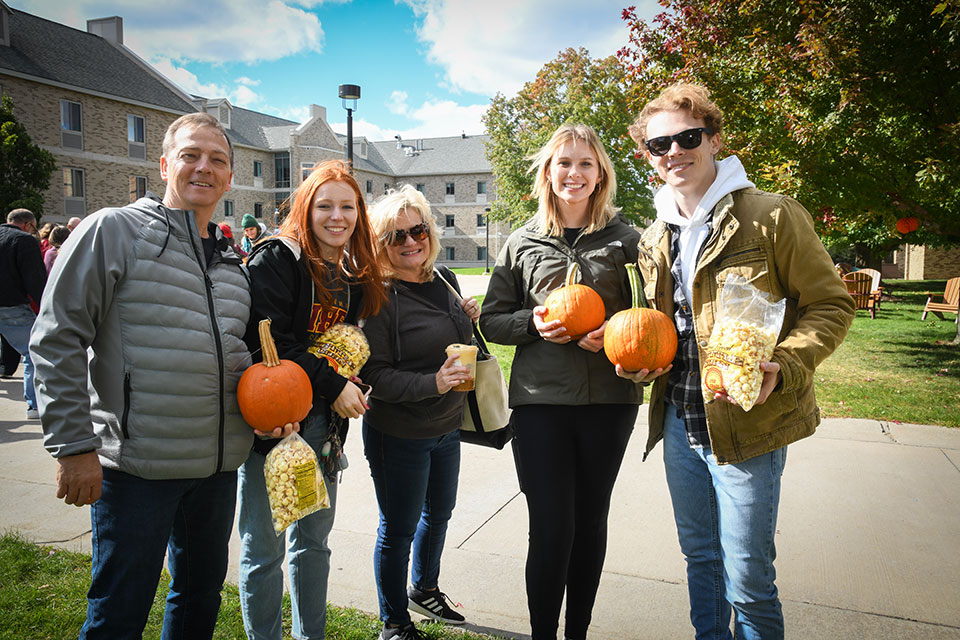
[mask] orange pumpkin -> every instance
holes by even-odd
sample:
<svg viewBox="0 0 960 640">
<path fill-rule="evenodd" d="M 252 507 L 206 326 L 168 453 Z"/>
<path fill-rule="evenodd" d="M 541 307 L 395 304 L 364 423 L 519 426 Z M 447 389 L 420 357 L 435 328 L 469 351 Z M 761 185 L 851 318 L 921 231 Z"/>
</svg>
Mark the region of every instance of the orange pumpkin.
<svg viewBox="0 0 960 640">
<path fill-rule="evenodd" d="M 238 384 L 237 395 L 240 410 L 246 422 L 255 429 L 268 431 L 285 424 L 304 420 L 312 407 L 313 394 L 311 382 L 305 371 L 293 361 L 280 359 L 270 332 L 270 319 L 261 320 L 258 327 L 264 361 L 253 365 L 244 371 Z"/>
<path fill-rule="evenodd" d="M 638 371 L 645 368 L 650 371 L 668 366 L 674 359 L 678 345 L 678 339 L 675 327 L 670 317 L 660 311 L 650 308 L 643 292 L 636 266 L 629 263 L 626 267 L 632 295 L 632 307 L 618 312 L 611 317 L 606 326 L 604 334 L 604 350 L 611 363 L 618 364 L 627 371 Z"/>
<path fill-rule="evenodd" d="M 896 224 L 896 227 L 899 232 L 904 235 L 917 230 L 919 227 L 919 220 L 915 217 L 905 217 L 898 220 Z"/>
<path fill-rule="evenodd" d="M 545 321 L 560 320 L 573 340 L 577 340 L 589 332 L 601 326 L 605 318 L 605 309 L 603 301 L 599 294 L 591 288 L 585 285 L 575 283 L 579 267 L 575 261 L 570 265 L 564 285 L 550 294 L 544 302 L 547 312 L 544 317 Z"/>
</svg>

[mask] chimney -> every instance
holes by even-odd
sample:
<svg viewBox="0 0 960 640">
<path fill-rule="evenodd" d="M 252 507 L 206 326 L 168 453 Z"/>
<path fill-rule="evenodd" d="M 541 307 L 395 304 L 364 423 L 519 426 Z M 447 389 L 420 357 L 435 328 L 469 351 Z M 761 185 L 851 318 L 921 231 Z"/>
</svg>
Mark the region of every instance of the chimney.
<svg viewBox="0 0 960 640">
<path fill-rule="evenodd" d="M 398 150 L 403 148 L 402 140 L 400 135 L 396 135 L 394 136 L 397 141 L 397 148 Z"/>
<path fill-rule="evenodd" d="M 462 139 L 466 139 L 467 136 L 466 136 L 465 132 L 462 131 L 461 136 Z"/>
<path fill-rule="evenodd" d="M 123 20 L 119 15 L 110 17 L 90 20 L 87 21 L 87 32 L 99 36 L 112 43 L 123 45 Z"/>
<path fill-rule="evenodd" d="M 310 104 L 310 119 L 318 119 L 326 121 L 326 108 L 315 104 Z"/>
</svg>

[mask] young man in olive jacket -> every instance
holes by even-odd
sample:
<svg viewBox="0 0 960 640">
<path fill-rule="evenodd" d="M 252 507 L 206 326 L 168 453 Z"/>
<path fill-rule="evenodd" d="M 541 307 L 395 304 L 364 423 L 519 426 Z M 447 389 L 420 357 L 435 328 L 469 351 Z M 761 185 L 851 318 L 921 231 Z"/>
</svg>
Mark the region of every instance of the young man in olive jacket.
<svg viewBox="0 0 960 640">
<path fill-rule="evenodd" d="M 729 640 L 731 612 L 737 639 L 783 640 L 784 626 L 773 566 L 778 503 L 787 445 L 812 434 L 820 420 L 813 384 L 814 368 L 841 343 L 853 319 L 854 307 L 804 208 L 790 197 L 756 191 L 736 156 L 714 160 L 722 145 L 722 115 L 704 88 L 693 85 L 674 85 L 646 106 L 629 131 L 665 184 L 655 197 L 657 219 L 641 236 L 639 264 L 649 301 L 676 320 L 679 338 L 678 354 L 667 372 L 617 372 L 640 382 L 654 382 L 650 404 L 648 451 L 663 438 L 664 461 L 681 548 L 686 557 L 691 617 L 697 636 Z M 729 274 L 740 276 L 775 300 L 786 298 L 786 313 L 771 360 L 760 365 L 763 376 L 758 399 L 748 413 L 723 392 L 705 405 L 701 391 L 700 364 L 718 313 L 719 290 Z"/>
</svg>

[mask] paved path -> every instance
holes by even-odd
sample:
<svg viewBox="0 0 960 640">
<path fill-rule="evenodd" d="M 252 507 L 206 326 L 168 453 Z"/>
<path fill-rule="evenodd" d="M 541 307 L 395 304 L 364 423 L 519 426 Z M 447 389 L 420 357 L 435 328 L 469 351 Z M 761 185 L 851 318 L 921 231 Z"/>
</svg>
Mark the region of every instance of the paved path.
<svg viewBox="0 0 960 640">
<path fill-rule="evenodd" d="M 790 446 L 784 481 L 778 533 L 778 578 L 790 640 L 831 639 L 920 640 L 960 639 L 960 430 L 859 420 L 826 420 L 815 436 Z M 607 559 L 590 634 L 591 640 L 691 638 L 683 562 L 677 543 L 659 448 L 641 464 L 646 428 L 644 406 L 618 481 L 611 510 Z M 457 506 L 448 534 L 441 585 L 462 607 L 472 629 L 523 639 L 529 631 L 523 585 L 527 516 L 509 453 L 465 445 Z M 31 539 L 89 553 L 89 510 L 65 505 L 54 497 L 55 464 L 43 449 L 38 421 L 25 422 L 21 378 L 0 380 L 0 477 L 7 488 L 0 498 L 0 529 L 17 529 Z M 345 448 L 352 466 L 344 474 L 332 543 L 333 555 L 329 593 L 332 603 L 377 611 L 372 565 L 377 507 L 356 424 Z M 236 581 L 237 539 L 233 538 L 229 580 Z"/>
</svg>

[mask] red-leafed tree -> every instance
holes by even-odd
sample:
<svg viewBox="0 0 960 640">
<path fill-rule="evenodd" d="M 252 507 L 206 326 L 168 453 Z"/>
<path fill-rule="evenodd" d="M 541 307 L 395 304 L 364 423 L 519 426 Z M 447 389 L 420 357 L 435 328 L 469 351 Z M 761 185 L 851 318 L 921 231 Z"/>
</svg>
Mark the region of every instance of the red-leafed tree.
<svg viewBox="0 0 960 640">
<path fill-rule="evenodd" d="M 629 43 L 617 53 L 630 78 L 629 98 L 634 114 L 665 86 L 681 80 L 705 84 L 724 113 L 727 147 L 739 156 L 758 187 L 792 195 L 805 204 L 818 219 L 818 227 L 827 245 L 854 244 L 876 256 L 902 243 L 960 244 L 960 1 L 903 0 L 659 0 L 665 10 L 649 23 L 638 18 L 632 6 L 622 13 L 630 28 Z M 920 228 L 904 236 L 895 229 L 898 218 L 917 217 Z"/>
</svg>

